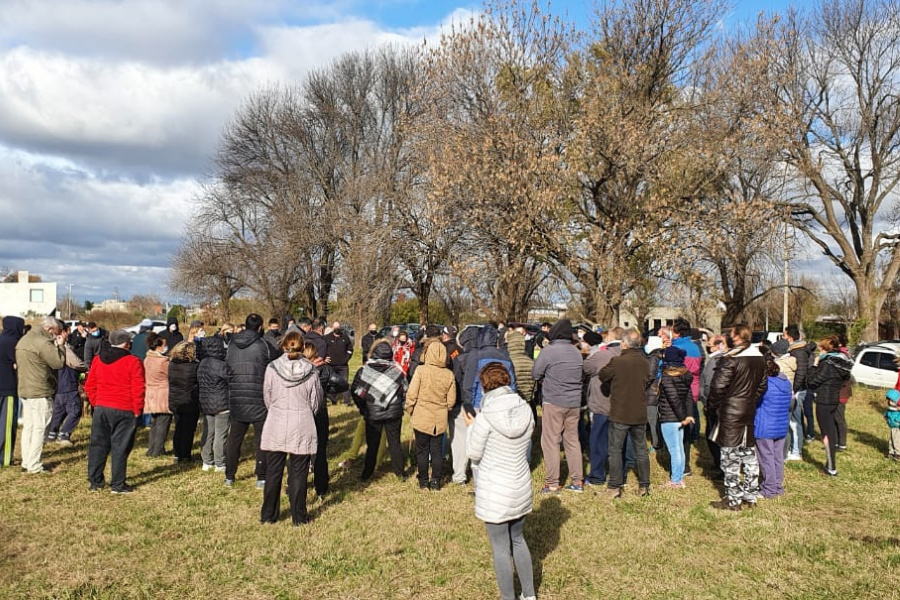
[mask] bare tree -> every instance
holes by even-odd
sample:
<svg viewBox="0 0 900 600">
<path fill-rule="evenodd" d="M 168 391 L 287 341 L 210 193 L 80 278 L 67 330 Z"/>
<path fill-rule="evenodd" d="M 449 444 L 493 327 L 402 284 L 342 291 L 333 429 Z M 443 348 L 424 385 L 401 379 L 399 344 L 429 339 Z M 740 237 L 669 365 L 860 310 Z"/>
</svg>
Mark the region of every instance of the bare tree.
<svg viewBox="0 0 900 600">
<path fill-rule="evenodd" d="M 773 84 L 765 93 L 772 99 L 770 130 L 784 132 L 782 159 L 798 180 L 789 201 L 793 222 L 823 254 L 851 280 L 855 286 L 863 339 L 877 340 L 880 311 L 900 269 L 900 235 L 892 231 L 885 218 L 897 201 L 897 185 L 900 180 L 900 4 L 895 0 L 824 0 L 805 22 L 795 15 L 790 15 L 777 40 L 780 52 L 772 68 Z"/>
</svg>

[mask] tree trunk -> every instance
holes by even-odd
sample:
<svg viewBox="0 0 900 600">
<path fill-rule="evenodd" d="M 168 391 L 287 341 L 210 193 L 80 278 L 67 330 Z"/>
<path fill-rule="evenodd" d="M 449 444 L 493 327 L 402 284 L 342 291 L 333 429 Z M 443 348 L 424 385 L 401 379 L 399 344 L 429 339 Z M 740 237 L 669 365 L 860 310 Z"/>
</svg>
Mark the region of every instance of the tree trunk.
<svg viewBox="0 0 900 600">
<path fill-rule="evenodd" d="M 879 340 L 879 321 L 881 308 L 884 298 L 884 293 L 873 290 L 873 285 L 864 278 L 856 278 L 854 282 L 857 293 L 857 304 L 859 317 L 857 321 L 859 325 L 859 340 L 851 340 L 851 343 L 858 342 L 873 342 Z"/>
</svg>

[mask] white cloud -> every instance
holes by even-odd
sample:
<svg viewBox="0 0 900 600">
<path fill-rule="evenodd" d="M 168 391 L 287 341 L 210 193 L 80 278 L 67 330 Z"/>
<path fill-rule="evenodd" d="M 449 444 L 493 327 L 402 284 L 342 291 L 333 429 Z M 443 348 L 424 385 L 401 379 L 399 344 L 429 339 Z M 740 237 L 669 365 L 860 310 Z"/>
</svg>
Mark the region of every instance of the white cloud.
<svg viewBox="0 0 900 600">
<path fill-rule="evenodd" d="M 31 271 L 62 284 L 70 283 L 96 301 L 111 294 L 114 287 L 124 295 L 147 292 L 169 295 L 165 287 L 171 255 L 180 242 L 199 180 L 208 170 L 221 130 L 246 97 L 267 83 L 299 81 L 312 69 L 324 67 L 342 53 L 386 43 L 417 43 L 439 35 L 440 25 L 393 31 L 368 20 L 344 16 L 361 7 L 361 1 L 310 2 L 239 0 L 3 0 L 0 4 L 0 215 L 0 264 Z M 445 20 L 466 21 L 472 13 L 458 10 Z"/>
</svg>

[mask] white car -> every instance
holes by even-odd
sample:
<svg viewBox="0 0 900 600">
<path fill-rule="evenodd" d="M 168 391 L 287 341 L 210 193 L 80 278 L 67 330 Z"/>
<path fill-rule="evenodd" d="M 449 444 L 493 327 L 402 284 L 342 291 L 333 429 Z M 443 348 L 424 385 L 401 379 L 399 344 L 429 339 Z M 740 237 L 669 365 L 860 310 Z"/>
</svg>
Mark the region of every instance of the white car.
<svg viewBox="0 0 900 600">
<path fill-rule="evenodd" d="M 166 322 L 157 320 L 152 320 L 152 332 L 159 333 L 166 330 Z M 140 329 L 140 324 L 137 325 L 126 327 L 124 329 L 134 334 L 139 333 Z"/>
<path fill-rule="evenodd" d="M 855 383 L 878 388 L 892 388 L 896 385 L 898 378 L 898 368 L 897 359 L 900 352 L 900 343 L 894 342 L 883 342 L 865 346 L 857 352 L 851 372 L 851 380 Z"/>
</svg>

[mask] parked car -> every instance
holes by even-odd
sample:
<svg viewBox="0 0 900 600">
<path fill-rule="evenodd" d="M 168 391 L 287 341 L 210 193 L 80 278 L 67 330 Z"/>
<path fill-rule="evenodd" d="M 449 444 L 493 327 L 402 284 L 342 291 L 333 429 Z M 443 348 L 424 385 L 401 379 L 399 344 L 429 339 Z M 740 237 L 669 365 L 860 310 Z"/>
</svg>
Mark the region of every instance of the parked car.
<svg viewBox="0 0 900 600">
<path fill-rule="evenodd" d="M 881 388 L 892 388 L 896 385 L 898 377 L 898 368 L 897 359 L 900 352 L 900 342 L 889 341 L 865 345 L 857 349 L 853 366 L 851 370 L 851 378 L 854 383 Z"/>
<path fill-rule="evenodd" d="M 159 333 L 166 330 L 166 321 L 152 320 L 152 331 Z M 132 326 L 126 327 L 124 329 L 134 334 L 139 333 L 140 329 L 140 323 Z"/>
</svg>

